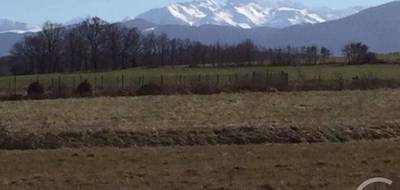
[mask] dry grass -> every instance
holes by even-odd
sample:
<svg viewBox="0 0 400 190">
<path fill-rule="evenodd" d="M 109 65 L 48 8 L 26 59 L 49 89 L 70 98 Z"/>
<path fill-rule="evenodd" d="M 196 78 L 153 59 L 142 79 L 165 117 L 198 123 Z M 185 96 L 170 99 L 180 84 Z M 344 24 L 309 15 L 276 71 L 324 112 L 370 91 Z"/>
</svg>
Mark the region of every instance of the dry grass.
<svg viewBox="0 0 400 190">
<path fill-rule="evenodd" d="M 190 189 L 213 190 L 237 189 L 284 190 L 354 190 L 364 179 L 377 176 L 388 177 L 397 176 L 400 168 L 400 151 L 399 140 L 365 141 L 337 144 L 326 143 L 322 144 L 268 145 L 225 146 L 163 147 L 152 147 L 123 149 L 109 148 L 42 150 L 22 151 L 0 151 L 0 189 L 11 190 L 83 190 L 148 189 Z M 256 93 L 234 94 L 224 94 L 208 96 L 163 96 L 51 100 L 8 102 L 0 102 L 0 129 L 5 128 L 11 131 L 26 131 L 35 133 L 97 130 L 102 128 L 129 131 L 148 131 L 208 128 L 214 129 L 242 127 L 292 127 L 312 129 L 333 128 L 340 126 L 365 127 L 377 127 L 387 124 L 398 124 L 400 116 L 400 90 L 378 90 L 370 91 L 314 92 L 278 93 L 270 94 Z"/>
<path fill-rule="evenodd" d="M 161 96 L 81 99 L 49 100 L 34 101 L 0 102 L 0 126 L 12 131 L 47 132 L 52 132 L 106 128 L 110 129 L 135 131 L 167 129 L 197 128 L 262 127 L 266 126 L 279 127 L 320 128 L 344 126 L 361 127 L 376 127 L 388 124 L 398 124 L 400 120 L 400 102 L 400 90 L 378 90 L 374 91 L 313 92 L 280 93 L 266 94 L 262 93 L 224 94 L 208 96 Z"/>
<path fill-rule="evenodd" d="M 64 149 L 52 151 L 0 151 L 0 189 L 9 190 L 78 190 L 152 189 L 232 189 L 289 190 L 353 190 L 367 178 L 375 176 L 389 177 L 397 176 L 400 168 L 400 148 L 397 141 L 379 141 L 375 142 L 361 142 L 346 144 L 253 145 L 241 146 L 210 146 L 188 147 L 141 148 L 125 149 Z"/>
</svg>

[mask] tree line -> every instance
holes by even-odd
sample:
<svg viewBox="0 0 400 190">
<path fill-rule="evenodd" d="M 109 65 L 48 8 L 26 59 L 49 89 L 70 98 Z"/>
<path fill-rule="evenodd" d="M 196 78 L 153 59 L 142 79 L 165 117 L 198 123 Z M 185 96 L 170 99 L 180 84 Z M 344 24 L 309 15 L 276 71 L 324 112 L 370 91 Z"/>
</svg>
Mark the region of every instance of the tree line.
<svg viewBox="0 0 400 190">
<path fill-rule="evenodd" d="M 295 48 L 289 46 L 285 48 L 263 48 L 256 45 L 249 39 L 235 45 L 230 45 L 218 43 L 206 44 L 186 39 L 171 39 L 166 34 L 157 35 L 153 33 L 144 34 L 134 28 L 127 28 L 117 24 L 110 24 L 97 17 L 91 17 L 73 26 L 64 26 L 56 23 L 46 22 L 41 31 L 32 35 L 25 36 L 23 40 L 16 44 L 6 61 L 12 65 L 11 71 L 15 74 L 32 74 L 62 72 L 91 71 L 99 71 L 123 69 L 141 66 L 150 67 L 156 67 L 170 65 L 184 65 L 195 66 L 206 64 L 215 66 L 253 64 L 292 65 L 316 64 L 329 62 L 331 55 L 331 51 L 324 47 L 320 48 L 315 46 Z M 349 58 L 351 63 L 356 62 L 356 64 L 367 61 L 364 55 L 365 47 L 362 43 L 344 48 L 343 52 Z M 372 53 L 368 53 L 368 57 L 372 57 Z"/>
</svg>

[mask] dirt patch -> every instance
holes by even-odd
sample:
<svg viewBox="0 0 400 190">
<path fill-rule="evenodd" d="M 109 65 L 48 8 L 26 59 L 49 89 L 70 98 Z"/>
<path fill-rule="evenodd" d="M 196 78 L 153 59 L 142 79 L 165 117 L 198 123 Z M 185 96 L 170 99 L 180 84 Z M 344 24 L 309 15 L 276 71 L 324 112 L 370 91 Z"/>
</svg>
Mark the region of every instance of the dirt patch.
<svg viewBox="0 0 400 190">
<path fill-rule="evenodd" d="M 264 127 L 254 127 L 224 128 L 220 129 L 202 128 L 189 130 L 175 129 L 151 131 L 131 132 L 129 131 L 105 130 L 92 131 L 92 130 L 76 132 L 72 131 L 67 132 L 38 134 L 30 133 L 11 133 L 3 129 L 0 132 L 0 149 L 44 149 L 93 147 L 118 147 L 122 148 L 150 146 L 184 146 L 207 145 L 241 145 L 254 144 L 277 143 L 287 144 L 300 143 L 316 143 L 331 142 L 338 143 L 359 140 L 372 140 L 396 138 L 400 137 L 400 127 L 396 124 L 387 124 L 386 126 L 357 128 L 351 127 L 343 127 L 320 129 L 289 127 L 284 128 Z"/>
</svg>

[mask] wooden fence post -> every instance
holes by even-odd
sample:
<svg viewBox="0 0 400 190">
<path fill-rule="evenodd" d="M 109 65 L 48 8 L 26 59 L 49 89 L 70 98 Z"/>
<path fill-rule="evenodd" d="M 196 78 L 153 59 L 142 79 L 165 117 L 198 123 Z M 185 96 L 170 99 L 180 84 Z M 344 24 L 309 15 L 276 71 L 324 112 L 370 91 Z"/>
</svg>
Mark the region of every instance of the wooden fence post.
<svg viewBox="0 0 400 190">
<path fill-rule="evenodd" d="M 116 86 L 118 90 L 120 87 L 120 79 L 118 75 L 116 78 Z"/>
<path fill-rule="evenodd" d="M 73 89 L 74 91 L 76 87 L 76 83 L 74 75 L 73 77 Z"/>
<path fill-rule="evenodd" d="M 239 79 L 239 74 L 237 73 L 235 73 L 235 83 L 237 83 Z"/>
<path fill-rule="evenodd" d="M 61 96 L 61 76 L 58 76 L 58 96 Z"/>
<path fill-rule="evenodd" d="M 14 75 L 14 94 L 16 97 L 17 93 L 17 75 Z"/>
<path fill-rule="evenodd" d="M 125 81 L 125 77 L 123 73 L 121 76 L 121 86 L 123 90 L 125 87 L 125 83 L 124 85 Z"/>
<path fill-rule="evenodd" d="M 52 93 L 54 93 L 54 81 L 52 77 L 51 80 L 50 86 Z"/>
<path fill-rule="evenodd" d="M 95 76 L 94 86 L 93 91 L 94 96 L 96 96 L 97 80 L 97 76 Z"/>
<path fill-rule="evenodd" d="M 102 74 L 101 79 L 101 88 L 104 89 L 104 78 Z"/>
<path fill-rule="evenodd" d="M 8 92 L 10 97 L 12 94 L 12 92 L 11 87 L 12 86 L 11 82 L 12 84 L 11 79 L 9 79 L 8 84 Z"/>
<path fill-rule="evenodd" d="M 282 71 L 280 77 L 281 83 L 280 87 L 281 85 L 282 90 L 286 90 L 288 88 L 289 84 L 289 78 L 288 73 L 286 73 Z"/>
</svg>

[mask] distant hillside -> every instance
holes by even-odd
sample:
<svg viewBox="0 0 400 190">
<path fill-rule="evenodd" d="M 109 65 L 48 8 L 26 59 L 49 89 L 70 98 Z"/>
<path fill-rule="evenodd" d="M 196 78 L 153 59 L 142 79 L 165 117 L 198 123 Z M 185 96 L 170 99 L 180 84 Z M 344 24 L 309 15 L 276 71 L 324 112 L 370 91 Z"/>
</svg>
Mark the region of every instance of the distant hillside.
<svg viewBox="0 0 400 190">
<path fill-rule="evenodd" d="M 22 39 L 24 34 L 12 33 L 0 33 L 0 56 L 3 56 L 7 55 L 14 45 L 15 44 Z"/>
</svg>

